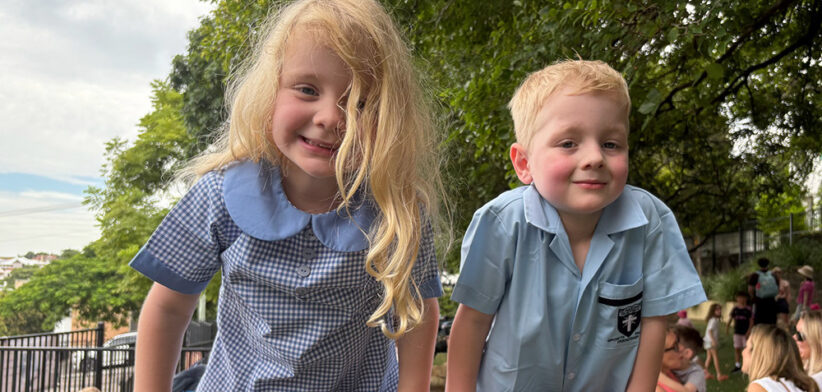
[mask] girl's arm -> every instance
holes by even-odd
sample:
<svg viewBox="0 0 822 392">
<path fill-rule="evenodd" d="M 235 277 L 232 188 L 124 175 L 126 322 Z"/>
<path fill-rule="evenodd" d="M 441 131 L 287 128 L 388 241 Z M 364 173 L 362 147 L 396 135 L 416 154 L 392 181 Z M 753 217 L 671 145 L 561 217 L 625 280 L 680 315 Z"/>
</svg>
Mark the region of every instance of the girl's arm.
<svg viewBox="0 0 822 392">
<path fill-rule="evenodd" d="M 465 305 L 460 304 L 458 308 L 452 327 L 448 347 L 446 387 L 446 391 L 452 392 L 469 391 L 476 391 L 476 383 L 484 345 L 494 316 L 483 313 Z"/>
<path fill-rule="evenodd" d="M 423 300 L 424 313 L 422 322 L 397 341 L 397 345 L 399 364 L 399 380 L 398 391 L 430 391 L 430 381 L 439 317 L 439 310 L 437 298 L 427 298 Z"/>
<path fill-rule="evenodd" d="M 175 367 L 179 356 L 184 332 L 191 318 L 199 296 L 179 293 L 155 282 L 144 302 L 139 318 L 135 365 L 135 379 L 134 388 L 135 392 L 152 391 L 170 391 Z"/>
<path fill-rule="evenodd" d="M 638 352 L 628 384 L 626 391 L 637 391 L 644 392 L 654 389 L 659 376 L 667 328 L 666 316 L 657 316 L 653 317 L 642 318 Z"/>
</svg>

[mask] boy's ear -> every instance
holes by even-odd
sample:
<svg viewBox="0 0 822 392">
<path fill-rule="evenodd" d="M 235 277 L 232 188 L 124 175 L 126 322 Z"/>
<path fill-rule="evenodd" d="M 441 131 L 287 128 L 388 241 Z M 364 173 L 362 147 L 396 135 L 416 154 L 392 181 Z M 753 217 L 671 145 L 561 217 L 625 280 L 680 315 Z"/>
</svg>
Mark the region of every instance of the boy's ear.
<svg viewBox="0 0 822 392">
<path fill-rule="evenodd" d="M 510 157 L 517 175 L 521 182 L 527 185 L 533 181 L 530 171 L 528 163 L 527 151 L 525 147 L 518 143 L 513 143 L 510 149 Z"/>
</svg>

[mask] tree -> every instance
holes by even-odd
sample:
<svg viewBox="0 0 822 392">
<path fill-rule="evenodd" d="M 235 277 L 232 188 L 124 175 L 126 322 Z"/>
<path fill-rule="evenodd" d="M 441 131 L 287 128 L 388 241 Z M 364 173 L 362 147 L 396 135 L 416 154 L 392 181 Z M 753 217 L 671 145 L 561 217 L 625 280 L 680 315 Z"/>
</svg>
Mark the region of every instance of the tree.
<svg viewBox="0 0 822 392">
<path fill-rule="evenodd" d="M 411 2 L 401 15 L 410 20 L 411 39 L 446 107 L 445 124 L 449 134 L 445 150 L 450 152 L 446 178 L 453 180 L 451 196 L 458 207 L 457 232 L 464 228 L 474 209 L 509 186 L 518 184 L 505 155 L 513 139 L 512 126 L 505 105 L 516 87 L 526 74 L 561 58 L 603 59 L 626 75 L 634 105 L 631 116 L 631 182 L 659 195 L 676 213 L 686 235 L 698 240 L 754 217 L 758 198 L 777 194 L 803 181 L 822 146 L 820 78 L 820 1 L 783 1 L 777 2 L 724 0 L 699 3 L 598 1 L 514 1 L 510 3 L 444 0 Z M 453 258 L 448 266 L 456 268 Z"/>
</svg>

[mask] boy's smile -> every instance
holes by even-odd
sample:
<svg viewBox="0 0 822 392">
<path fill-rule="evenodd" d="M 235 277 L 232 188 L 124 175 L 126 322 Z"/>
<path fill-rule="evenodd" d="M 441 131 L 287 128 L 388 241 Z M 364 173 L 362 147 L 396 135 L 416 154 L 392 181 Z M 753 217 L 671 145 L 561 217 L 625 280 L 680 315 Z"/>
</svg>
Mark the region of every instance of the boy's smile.
<svg viewBox="0 0 822 392">
<path fill-rule="evenodd" d="M 628 175 L 628 119 L 624 104 L 612 93 L 588 93 L 573 95 L 573 91 L 567 87 L 558 91 L 546 100 L 535 121 L 536 128 L 528 148 L 518 143 L 511 147 L 511 157 L 520 180 L 526 184 L 533 183 L 541 196 L 555 207 L 563 219 L 570 217 L 598 217 L 602 209 L 615 200 L 623 191 Z"/>
</svg>

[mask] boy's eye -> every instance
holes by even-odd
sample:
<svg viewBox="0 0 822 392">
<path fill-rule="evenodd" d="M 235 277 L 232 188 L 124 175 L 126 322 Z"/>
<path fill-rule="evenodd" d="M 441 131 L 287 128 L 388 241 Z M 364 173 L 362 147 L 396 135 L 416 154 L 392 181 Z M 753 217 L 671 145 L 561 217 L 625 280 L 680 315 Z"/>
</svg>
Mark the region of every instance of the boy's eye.
<svg viewBox="0 0 822 392">
<path fill-rule="evenodd" d="M 605 149 L 615 149 L 618 147 L 616 143 L 610 142 L 606 142 L 602 144 Z"/>
<path fill-rule="evenodd" d="M 569 149 L 575 147 L 575 143 L 572 141 L 565 141 L 560 144 L 561 149 L 562 148 L 564 148 Z"/>
<path fill-rule="evenodd" d="M 296 88 L 296 90 L 303 94 L 313 96 L 318 96 L 318 94 L 314 88 L 307 86 L 300 86 Z"/>
</svg>

